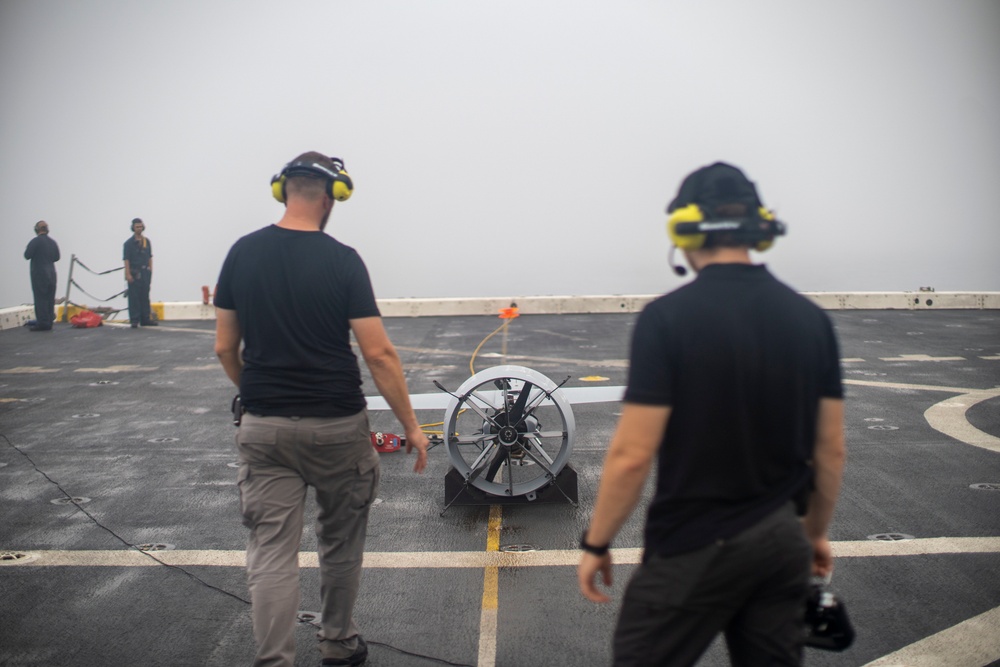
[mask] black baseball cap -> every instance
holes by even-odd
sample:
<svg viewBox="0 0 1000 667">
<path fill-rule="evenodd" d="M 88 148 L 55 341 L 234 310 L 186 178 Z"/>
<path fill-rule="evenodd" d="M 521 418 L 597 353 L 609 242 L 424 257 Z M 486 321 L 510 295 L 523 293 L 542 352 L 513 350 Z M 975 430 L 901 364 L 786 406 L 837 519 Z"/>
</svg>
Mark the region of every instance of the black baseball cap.
<svg viewBox="0 0 1000 667">
<path fill-rule="evenodd" d="M 717 162 L 708 166 L 702 167 L 688 175 L 683 181 L 676 196 L 667 207 L 668 214 L 677 209 L 693 204 L 697 204 L 706 217 L 710 217 L 717 206 L 728 204 L 746 204 L 748 211 L 757 211 L 762 205 L 755 186 L 738 168 L 723 162 Z"/>
</svg>

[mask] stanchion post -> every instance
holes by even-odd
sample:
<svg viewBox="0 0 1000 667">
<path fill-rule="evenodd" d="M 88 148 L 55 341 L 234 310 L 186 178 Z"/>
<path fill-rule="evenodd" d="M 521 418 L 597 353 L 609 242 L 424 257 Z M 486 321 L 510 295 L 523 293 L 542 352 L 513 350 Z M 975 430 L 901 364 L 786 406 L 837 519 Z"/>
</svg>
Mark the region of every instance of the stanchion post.
<svg viewBox="0 0 1000 667">
<path fill-rule="evenodd" d="M 71 258 L 64 302 L 64 309 L 61 320 L 64 323 L 69 321 L 69 317 L 68 313 L 69 309 L 69 296 L 72 283 L 73 269 L 76 262 L 76 258 L 75 254 L 71 254 Z"/>
</svg>

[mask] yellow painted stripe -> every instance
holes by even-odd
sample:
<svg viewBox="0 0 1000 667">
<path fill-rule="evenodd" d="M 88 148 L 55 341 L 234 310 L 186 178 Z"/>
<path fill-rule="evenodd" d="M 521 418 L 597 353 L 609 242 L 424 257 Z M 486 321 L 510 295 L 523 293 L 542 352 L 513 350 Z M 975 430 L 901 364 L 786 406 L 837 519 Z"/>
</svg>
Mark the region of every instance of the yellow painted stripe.
<svg viewBox="0 0 1000 667">
<path fill-rule="evenodd" d="M 477 667 L 495 667 L 496 661 L 497 637 L 498 593 L 498 575 L 499 569 L 497 565 L 490 563 L 484 569 L 484 578 L 481 613 L 478 658 Z M 486 556 L 499 554 L 500 534 L 502 519 L 502 509 L 500 505 L 491 505 L 487 528 L 487 535 Z"/>
<path fill-rule="evenodd" d="M 496 610 L 498 606 L 498 567 L 494 564 L 488 564 L 484 571 L 484 584 L 482 600 L 482 610 Z M 487 533 L 487 553 L 499 553 L 499 541 L 502 512 L 501 505 L 492 505 L 490 510 Z"/>
<path fill-rule="evenodd" d="M 486 551 L 494 552 L 499 550 L 500 542 L 500 533 L 502 517 L 502 509 L 500 505 L 491 505 L 488 522 L 487 545 Z"/>
</svg>

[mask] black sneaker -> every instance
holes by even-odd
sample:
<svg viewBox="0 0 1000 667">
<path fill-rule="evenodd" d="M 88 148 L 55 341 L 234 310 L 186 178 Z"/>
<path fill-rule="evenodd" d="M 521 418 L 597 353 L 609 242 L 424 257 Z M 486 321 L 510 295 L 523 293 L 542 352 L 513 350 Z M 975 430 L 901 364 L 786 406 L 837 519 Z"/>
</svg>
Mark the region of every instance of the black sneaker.
<svg viewBox="0 0 1000 667">
<path fill-rule="evenodd" d="M 368 656 L 368 650 L 367 643 L 359 634 L 358 639 L 358 647 L 352 655 L 346 658 L 326 658 L 321 661 L 321 666 L 338 666 L 336 665 L 355 667 L 364 663 Z"/>
</svg>

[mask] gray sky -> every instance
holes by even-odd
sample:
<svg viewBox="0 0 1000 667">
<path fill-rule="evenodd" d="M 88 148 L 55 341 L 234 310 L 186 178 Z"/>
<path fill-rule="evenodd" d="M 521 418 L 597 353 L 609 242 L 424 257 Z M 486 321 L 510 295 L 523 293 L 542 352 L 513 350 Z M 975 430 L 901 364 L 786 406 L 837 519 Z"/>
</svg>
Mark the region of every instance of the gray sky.
<svg viewBox="0 0 1000 667">
<path fill-rule="evenodd" d="M 681 284 L 668 268 L 664 207 L 687 172 L 716 160 L 732 161 L 757 182 L 762 198 L 789 225 L 789 235 L 762 257 L 777 275 L 802 291 L 1000 290 L 1000 213 L 1000 3 L 993 0 L 681 1 L 290 1 L 0 0 L 0 307 L 32 301 L 24 251 L 36 220 L 47 219 L 64 255 L 58 266 L 61 297 L 72 253 L 96 271 L 119 266 L 130 219 L 142 216 L 154 246 L 153 300 L 195 301 L 202 285 L 214 285 L 224 255 L 235 238 L 279 219 L 282 207 L 270 198 L 269 177 L 300 152 L 316 150 L 343 157 L 357 187 L 351 200 L 336 206 L 328 232 L 362 252 L 379 297 L 489 296 L 659 293 Z M 98 298 L 121 290 L 121 273 L 103 279 L 80 273 L 78 282 Z M 100 305 L 75 292 L 74 301 Z"/>
</svg>

